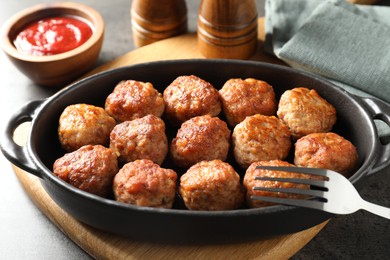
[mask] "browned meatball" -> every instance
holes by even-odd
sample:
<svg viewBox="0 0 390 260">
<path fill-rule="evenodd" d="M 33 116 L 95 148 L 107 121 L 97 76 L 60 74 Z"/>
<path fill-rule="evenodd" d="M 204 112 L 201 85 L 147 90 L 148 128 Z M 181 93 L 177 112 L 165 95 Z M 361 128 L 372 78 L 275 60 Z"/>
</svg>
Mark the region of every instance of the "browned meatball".
<svg viewBox="0 0 390 260">
<path fill-rule="evenodd" d="M 210 83 L 198 77 L 192 75 L 190 76 L 181 76 L 177 78 L 167 87 L 163 93 L 163 95 L 166 105 L 165 114 L 172 124 L 178 125 L 193 117 L 209 114 L 216 117 L 221 111 L 221 105 L 218 92 Z"/>
<path fill-rule="evenodd" d="M 122 202 L 139 206 L 165 208 L 172 208 L 175 197 L 177 176 L 176 172 L 170 169 L 165 169 L 147 159 L 143 159 L 141 160 L 137 160 L 126 164 L 120 169 L 113 182 L 113 189 L 116 200 Z"/>
<path fill-rule="evenodd" d="M 333 106 L 324 99 L 314 90 L 300 87 L 288 90 L 282 94 L 279 104 L 277 115 L 290 129 L 292 137 L 296 140 L 305 135 L 312 133 L 323 132 L 327 132 L 331 130 L 337 119 L 336 110 Z"/>
<path fill-rule="evenodd" d="M 211 160 L 215 159 L 226 160 L 228 154 L 230 143 L 230 131 L 228 128 L 226 123 L 217 117 L 212 117 L 209 115 L 205 115 L 192 118 L 182 124 L 181 128 L 178 131 L 176 136 L 172 141 L 170 149 L 171 156 L 176 165 L 180 167 L 188 167 L 203 160 Z"/>
<path fill-rule="evenodd" d="M 155 89 L 151 83 L 147 82 L 148 83 L 132 80 L 120 81 L 111 94 L 106 98 L 105 107 L 106 111 L 119 122 L 140 118 L 149 114 L 152 114 L 158 117 L 161 117 L 165 108 L 165 104 L 162 95 Z"/>
<path fill-rule="evenodd" d="M 222 103 L 223 111 L 229 125 L 233 127 L 244 120 L 248 116 L 256 114 L 261 114 L 270 116 L 275 114 L 277 108 L 277 104 L 273 87 L 267 83 L 267 82 L 251 78 L 244 79 L 229 79 L 219 91 Z"/>
<path fill-rule="evenodd" d="M 229 210 L 238 208 L 242 204 L 243 198 L 243 191 L 240 182 L 240 178 L 231 165 L 220 160 L 213 160 L 211 161 L 202 161 L 190 167 L 186 173 L 182 175 L 180 179 L 179 192 L 184 201 L 186 208 L 193 210 Z"/>
<path fill-rule="evenodd" d="M 153 115 L 148 115 L 141 118 L 123 122 L 115 126 L 110 135 L 110 148 L 115 151 L 119 158 L 119 161 L 124 162 L 129 162 L 138 159 L 148 159 L 160 165 L 162 164 L 168 152 L 168 141 L 165 132 L 165 124 L 162 119 Z"/>
<path fill-rule="evenodd" d="M 357 167 L 358 161 L 358 154 L 355 146 L 349 141 L 337 134 L 332 132 L 327 133 L 315 133 L 304 136 L 297 141 L 295 145 L 295 153 L 294 162 L 297 166 L 319 168 L 323 168 L 333 170 L 347 176 Z"/>
<path fill-rule="evenodd" d="M 109 144 L 109 136 L 111 131 L 115 125 L 115 120 L 106 113 L 103 108 L 85 104 L 74 104 L 76 105 L 71 105 L 65 108 L 60 117 L 59 121 L 58 134 L 61 145 L 68 152 L 74 151 L 83 146 L 89 144 L 93 145 L 100 144 L 106 146 Z"/>
<path fill-rule="evenodd" d="M 115 175 L 118 171 L 117 155 L 110 149 L 99 145 L 86 145 L 73 152 L 65 154 L 64 156 L 56 160 L 53 166 L 53 173 L 57 176 L 75 187 L 93 194 L 105 197 L 112 191 L 112 181 Z"/>
<path fill-rule="evenodd" d="M 253 187 L 278 188 L 284 188 L 309 189 L 309 185 L 275 181 L 255 180 L 256 176 L 263 177 L 288 178 L 295 178 L 308 179 L 310 178 L 308 174 L 303 174 L 288 172 L 280 171 L 276 171 L 261 169 L 256 169 L 257 166 L 295 166 L 287 162 L 279 160 L 272 160 L 270 161 L 265 161 L 255 162 L 250 165 L 247 170 L 244 177 L 243 184 L 246 190 L 246 202 L 248 206 L 252 208 L 257 207 L 262 207 L 274 205 L 273 203 L 263 201 L 259 200 L 253 200 L 250 196 L 262 196 L 271 197 L 290 198 L 294 198 L 299 199 L 305 197 L 301 195 L 278 192 L 266 191 L 258 190 L 254 190 Z"/>
<path fill-rule="evenodd" d="M 248 117 L 234 128 L 232 136 L 234 157 L 239 165 L 243 168 L 247 168 L 253 162 L 265 160 L 273 160 L 277 159 L 282 160 L 287 157 L 291 147 L 290 132 L 288 128 L 284 123 L 274 116 L 268 116 L 257 114 Z"/>
</svg>

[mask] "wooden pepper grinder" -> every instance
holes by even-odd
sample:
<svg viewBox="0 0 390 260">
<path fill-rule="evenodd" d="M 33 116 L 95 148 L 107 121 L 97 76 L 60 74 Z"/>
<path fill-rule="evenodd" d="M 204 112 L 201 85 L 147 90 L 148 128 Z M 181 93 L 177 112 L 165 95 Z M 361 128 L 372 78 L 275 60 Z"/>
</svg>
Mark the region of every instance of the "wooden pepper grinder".
<svg viewBox="0 0 390 260">
<path fill-rule="evenodd" d="M 185 0 L 133 0 L 131 7 L 131 18 L 134 44 L 139 47 L 170 37 L 178 35 L 187 31 L 187 9 Z"/>
<path fill-rule="evenodd" d="M 200 4 L 198 15 L 198 46 L 201 53 L 208 58 L 246 59 L 250 58 L 255 52 L 257 48 L 257 26 L 258 22 L 257 15 L 257 10 L 255 0 L 202 0 Z"/>
</svg>

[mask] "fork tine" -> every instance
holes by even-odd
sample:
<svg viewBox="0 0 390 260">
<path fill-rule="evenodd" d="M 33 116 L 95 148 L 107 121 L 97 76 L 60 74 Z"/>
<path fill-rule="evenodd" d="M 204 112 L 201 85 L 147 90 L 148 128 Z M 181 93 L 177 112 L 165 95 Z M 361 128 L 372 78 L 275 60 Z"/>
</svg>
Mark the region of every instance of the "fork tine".
<svg viewBox="0 0 390 260">
<path fill-rule="evenodd" d="M 278 192 L 292 194 L 302 195 L 306 195 L 312 197 L 316 197 L 322 199 L 326 199 L 324 195 L 324 191 L 316 190 L 305 189 L 293 188 L 279 188 L 261 187 L 254 187 L 253 190 L 267 191 L 274 192 Z"/>
<path fill-rule="evenodd" d="M 323 202 L 313 200 L 296 199 L 288 198 L 270 197 L 264 196 L 251 196 L 251 199 L 274 203 L 279 204 L 294 206 L 310 208 L 317 209 L 323 209 Z"/>
<path fill-rule="evenodd" d="M 280 166 L 259 166 L 255 167 L 258 169 L 271 170 L 278 171 L 282 171 L 298 173 L 314 175 L 328 177 L 327 172 L 327 170 L 318 168 L 312 168 L 300 167 Z"/>
<path fill-rule="evenodd" d="M 338 214 L 348 214 L 353 213 L 360 209 L 364 209 L 385 218 L 390 219 L 390 209 L 385 207 L 381 206 L 365 201 L 359 194 L 355 187 L 346 177 L 341 174 L 331 170 L 311 168 L 287 167 L 271 166 L 256 166 L 257 169 L 291 172 L 303 174 L 310 174 L 316 176 L 322 176 L 327 178 L 326 182 L 323 177 L 321 181 L 314 179 L 286 178 L 260 177 L 255 177 L 256 180 L 283 181 L 281 182 L 303 183 L 312 185 L 313 181 L 316 181 L 318 186 L 321 190 L 289 188 L 278 188 L 254 187 L 253 190 L 260 190 L 274 192 L 281 192 L 285 193 L 307 195 L 317 197 L 313 199 L 307 199 L 264 196 L 253 195 L 249 197 L 254 200 L 260 200 L 265 202 L 269 202 L 277 204 L 287 205 L 310 208 Z M 319 187 L 318 183 L 322 183 L 326 187 Z"/>
<path fill-rule="evenodd" d="M 256 175 L 255 180 L 270 181 L 288 182 L 290 183 L 303 184 L 321 187 L 321 188 L 325 188 L 326 186 L 326 182 L 322 180 L 315 179 L 311 179 L 293 178 L 283 178 L 275 177 L 261 176 L 257 176 Z"/>
</svg>

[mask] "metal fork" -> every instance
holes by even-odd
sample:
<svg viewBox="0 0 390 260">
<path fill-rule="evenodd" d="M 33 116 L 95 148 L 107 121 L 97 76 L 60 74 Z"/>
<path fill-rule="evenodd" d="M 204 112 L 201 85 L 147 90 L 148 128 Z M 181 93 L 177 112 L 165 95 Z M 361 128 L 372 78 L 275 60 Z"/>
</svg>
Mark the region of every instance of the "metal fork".
<svg viewBox="0 0 390 260">
<path fill-rule="evenodd" d="M 322 176 L 324 177 L 311 179 L 291 178 L 263 177 L 255 177 L 256 180 L 286 182 L 310 185 L 311 189 L 287 188 L 254 187 L 253 189 L 257 190 L 305 195 L 312 199 L 302 199 L 284 198 L 265 196 L 252 196 L 252 199 L 280 204 L 311 208 L 337 214 L 349 214 L 357 211 L 363 209 L 379 216 L 390 219 L 390 209 L 364 200 L 350 181 L 341 174 L 331 170 L 314 168 L 271 166 L 256 166 L 260 169 L 282 171 L 313 175 L 314 176 Z"/>
</svg>

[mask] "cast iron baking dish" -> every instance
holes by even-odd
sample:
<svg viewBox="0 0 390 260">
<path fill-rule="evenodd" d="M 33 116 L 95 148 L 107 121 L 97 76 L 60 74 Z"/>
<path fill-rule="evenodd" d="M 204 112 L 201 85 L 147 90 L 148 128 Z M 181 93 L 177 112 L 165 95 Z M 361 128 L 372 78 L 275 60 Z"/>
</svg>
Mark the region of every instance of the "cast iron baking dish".
<svg viewBox="0 0 390 260">
<path fill-rule="evenodd" d="M 208 212 L 209 211 L 192 211 L 177 207 L 173 209 L 160 209 L 132 206 L 96 196 L 75 188 L 53 175 L 51 170 L 54 161 L 65 153 L 61 150 L 57 135 L 59 116 L 66 106 L 77 103 L 88 103 L 104 107 L 105 99 L 119 81 L 129 79 L 151 82 L 161 93 L 176 77 L 184 75 L 196 75 L 213 84 L 216 88 L 220 88 L 229 78 L 255 78 L 266 81 L 273 86 L 278 99 L 285 90 L 297 87 L 305 87 L 314 89 L 336 107 L 338 119 L 333 130 L 349 140 L 357 147 L 361 165 L 349 179 L 357 188 L 362 185 L 364 178 L 381 171 L 390 164 L 390 144 L 381 144 L 374 121 L 379 120 L 390 126 L 390 105 L 378 99 L 357 97 L 342 90 L 321 78 L 286 67 L 257 62 L 228 60 L 178 60 L 146 63 L 111 70 L 94 75 L 73 84 L 47 99 L 35 101 L 26 104 L 10 118 L 1 140 L 1 148 L 5 156 L 15 165 L 41 178 L 42 185 L 54 201 L 67 212 L 82 222 L 99 229 L 134 239 L 170 243 L 219 243 L 243 241 L 300 231 L 318 224 L 330 218 L 331 214 L 309 209 L 285 206 L 277 206 L 255 209 L 242 208 L 237 210 Z M 24 121 L 33 121 L 26 147 L 17 146 L 12 139 L 13 131 Z"/>
</svg>

